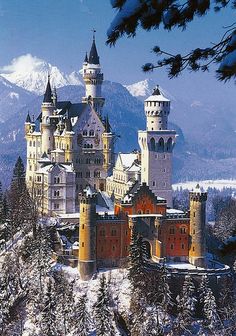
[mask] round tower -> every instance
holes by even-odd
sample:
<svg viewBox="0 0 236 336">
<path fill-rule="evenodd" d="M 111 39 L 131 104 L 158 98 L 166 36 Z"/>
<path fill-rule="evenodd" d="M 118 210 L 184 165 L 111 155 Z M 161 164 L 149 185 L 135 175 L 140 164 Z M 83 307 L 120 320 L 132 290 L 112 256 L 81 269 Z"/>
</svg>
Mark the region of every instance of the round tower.
<svg viewBox="0 0 236 336">
<path fill-rule="evenodd" d="M 53 148 L 53 125 L 52 127 L 50 118 L 53 114 L 55 107 L 53 101 L 52 92 L 50 82 L 50 76 L 48 76 L 48 81 L 46 89 L 44 96 L 44 98 L 41 109 L 42 111 L 41 131 L 42 135 L 42 153 L 50 153 Z"/>
<path fill-rule="evenodd" d="M 167 200 L 167 205 L 172 208 L 172 161 L 173 151 L 176 140 L 176 134 L 175 130 L 168 130 L 168 116 L 170 112 L 170 102 L 161 92 L 158 86 L 157 86 L 150 97 L 145 100 L 144 106 L 146 117 L 147 126 L 145 131 L 138 131 L 138 140 L 141 151 L 141 182 L 147 184 L 156 196 L 161 197 Z"/>
<path fill-rule="evenodd" d="M 150 97 L 146 99 L 144 104 L 146 117 L 147 121 L 147 131 L 151 131 L 166 130 L 168 127 L 168 116 L 170 112 L 170 100 L 164 97 L 160 91 L 158 86 L 157 85 Z"/>
<path fill-rule="evenodd" d="M 102 97 L 101 88 L 103 80 L 103 73 L 101 72 L 101 68 L 96 46 L 95 42 L 95 38 L 94 36 L 90 52 L 88 57 L 86 52 L 85 59 L 83 65 L 83 78 L 85 83 L 86 91 L 86 96 L 82 100 L 83 102 L 90 103 L 98 114 L 101 115 L 101 110 L 104 104 L 104 98 Z"/>
<path fill-rule="evenodd" d="M 89 187 L 82 196 L 80 200 L 80 213 L 79 236 L 79 269 L 80 275 L 82 280 L 89 280 L 96 271 L 96 196 Z"/>
<path fill-rule="evenodd" d="M 206 209 L 207 193 L 201 191 L 199 183 L 194 190 L 190 192 L 190 235 L 189 258 L 189 262 L 197 266 L 202 267 L 206 266 L 205 258 L 206 248 L 206 234 L 205 230 L 206 214 Z"/>
</svg>

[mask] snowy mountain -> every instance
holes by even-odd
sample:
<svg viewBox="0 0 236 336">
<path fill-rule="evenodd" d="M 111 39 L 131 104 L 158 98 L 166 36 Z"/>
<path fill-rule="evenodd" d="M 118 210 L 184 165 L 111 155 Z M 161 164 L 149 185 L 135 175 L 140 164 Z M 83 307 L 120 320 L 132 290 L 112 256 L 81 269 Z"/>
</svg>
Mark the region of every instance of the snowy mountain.
<svg viewBox="0 0 236 336">
<path fill-rule="evenodd" d="M 62 87 L 68 85 L 82 85 L 81 81 L 80 76 L 77 72 L 73 72 L 67 75 L 60 71 L 56 66 L 52 65 L 41 59 L 30 54 L 26 54 L 13 59 L 10 65 L 5 66 L 0 69 L 2 73 L 0 75 L 12 83 L 38 95 L 40 95 L 44 93 L 48 75 L 50 73 L 52 86 L 58 87 Z"/>
<path fill-rule="evenodd" d="M 150 79 L 146 79 L 142 81 L 141 81 L 128 85 L 124 85 L 124 87 L 128 90 L 131 95 L 137 98 L 142 101 L 143 101 L 147 98 L 152 94 L 154 88 L 158 85 L 161 91 L 166 97 L 172 101 L 175 101 L 176 99 L 175 97 L 166 90 L 159 86 L 159 83 L 156 83 L 154 80 Z"/>
</svg>

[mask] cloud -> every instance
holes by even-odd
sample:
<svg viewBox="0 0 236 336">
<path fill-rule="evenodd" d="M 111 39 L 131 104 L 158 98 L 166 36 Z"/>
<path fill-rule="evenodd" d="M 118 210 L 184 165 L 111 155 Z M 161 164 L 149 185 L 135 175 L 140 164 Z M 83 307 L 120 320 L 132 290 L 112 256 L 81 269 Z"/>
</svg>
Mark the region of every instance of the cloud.
<svg viewBox="0 0 236 336">
<path fill-rule="evenodd" d="M 28 53 L 28 54 L 23 55 L 13 59 L 9 65 L 3 66 L 0 70 L 3 73 L 15 73 L 13 72 L 22 73 L 28 73 L 34 71 L 39 71 L 43 68 L 48 67 L 49 71 L 49 67 L 45 61 L 39 58 Z"/>
</svg>

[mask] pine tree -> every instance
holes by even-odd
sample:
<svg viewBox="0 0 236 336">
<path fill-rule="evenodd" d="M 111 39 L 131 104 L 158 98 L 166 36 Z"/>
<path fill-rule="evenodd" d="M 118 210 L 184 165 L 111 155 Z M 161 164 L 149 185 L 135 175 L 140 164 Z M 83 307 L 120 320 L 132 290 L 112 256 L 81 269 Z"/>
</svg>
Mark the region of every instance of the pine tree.
<svg viewBox="0 0 236 336">
<path fill-rule="evenodd" d="M 42 336 L 57 336 L 61 335 L 60 329 L 59 331 L 58 329 L 58 325 L 56 315 L 56 301 L 57 299 L 55 293 L 54 284 L 51 278 L 49 276 L 48 281 L 46 288 L 46 291 L 43 299 L 40 326 Z"/>
<path fill-rule="evenodd" d="M 84 295 L 81 295 L 76 305 L 75 310 L 74 318 L 75 324 L 73 335 L 75 336 L 79 335 L 84 336 L 88 336 L 89 334 L 90 327 L 91 323 L 91 320 L 86 306 L 87 300 L 87 294 L 82 294 Z"/>
<path fill-rule="evenodd" d="M 0 327 L 1 333 L 3 336 L 4 329 L 9 318 L 10 314 L 10 305 L 11 307 L 10 300 L 10 293 L 8 277 L 3 273 L 5 272 L 1 271 L 0 282 Z"/>
<path fill-rule="evenodd" d="M 145 335 L 154 336 L 163 336 L 164 334 L 164 330 L 163 326 L 160 322 L 159 313 L 158 308 L 155 306 L 151 306 L 147 311 L 147 318 L 145 326 Z"/>
<path fill-rule="evenodd" d="M 72 330 L 73 318 L 75 306 L 74 299 L 73 286 L 73 282 L 69 283 L 68 279 L 63 271 L 58 271 L 60 272 L 55 272 L 54 271 L 53 276 L 55 283 L 55 293 L 57 300 L 57 308 L 56 313 L 61 325 L 61 329 L 64 330 L 64 335 L 65 335 Z"/>
<path fill-rule="evenodd" d="M 129 270 L 128 277 L 129 279 L 133 288 L 138 288 L 142 290 L 146 289 L 146 284 L 147 282 L 145 281 L 147 272 L 146 271 L 147 264 L 146 261 L 147 257 L 147 253 L 145 244 L 143 244 L 143 241 L 142 236 L 138 235 L 137 230 L 136 232 L 135 228 L 132 230 L 131 239 L 129 257 L 129 267 L 128 272 Z"/>
<path fill-rule="evenodd" d="M 100 279 L 100 285 L 98 291 L 97 300 L 94 306 L 94 315 L 96 330 L 96 335 L 99 336 L 112 336 L 116 333 L 114 333 L 113 320 L 113 315 L 109 306 L 110 301 L 108 289 L 106 281 L 105 275 L 103 274 Z"/>
<path fill-rule="evenodd" d="M 209 331 L 213 332 L 217 330 L 218 327 L 219 329 L 219 316 L 218 316 L 216 300 L 211 289 L 209 285 L 208 277 L 207 276 L 203 276 L 199 288 L 199 292 L 200 302 L 202 303 L 203 307 L 203 314 L 205 319 L 205 323 L 209 330 Z"/>
<path fill-rule="evenodd" d="M 182 292 L 178 295 L 176 299 L 177 301 L 177 309 L 178 313 L 176 319 L 174 327 L 175 332 L 179 335 L 185 335 L 185 332 L 189 333 L 190 327 L 191 327 L 192 317 L 194 313 L 195 309 L 196 301 L 197 301 L 195 297 L 195 287 L 190 276 L 188 274 L 185 278 L 183 285 Z"/>
</svg>

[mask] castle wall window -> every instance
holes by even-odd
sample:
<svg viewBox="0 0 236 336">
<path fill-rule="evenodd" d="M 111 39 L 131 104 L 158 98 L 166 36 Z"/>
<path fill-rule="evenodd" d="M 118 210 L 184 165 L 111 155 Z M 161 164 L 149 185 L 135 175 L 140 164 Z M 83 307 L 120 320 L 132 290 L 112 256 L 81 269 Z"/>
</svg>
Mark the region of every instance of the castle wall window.
<svg viewBox="0 0 236 336">
<path fill-rule="evenodd" d="M 41 182 L 42 180 L 41 176 L 37 176 L 37 182 Z"/>
<path fill-rule="evenodd" d="M 94 130 L 90 130 L 89 133 L 90 136 L 94 136 Z"/>
<path fill-rule="evenodd" d="M 112 251 L 115 251 L 115 246 L 113 244 L 112 249 Z"/>
<path fill-rule="evenodd" d="M 100 236 L 105 236 L 105 229 L 103 227 L 100 231 Z"/>
<path fill-rule="evenodd" d="M 96 178 L 100 178 L 101 174 L 101 172 L 99 171 L 94 171 L 94 177 Z"/>
<path fill-rule="evenodd" d="M 32 146 L 32 141 L 30 141 L 29 144 L 29 146 Z"/>
<path fill-rule="evenodd" d="M 171 234 L 174 234 L 175 232 L 174 226 L 173 228 L 172 226 L 169 230 L 170 235 Z"/>
<path fill-rule="evenodd" d="M 58 190 L 54 190 L 54 195 L 55 197 L 59 197 L 60 195 L 60 191 Z"/>
<path fill-rule="evenodd" d="M 34 148 L 36 144 L 34 140 L 33 143 Z"/>
<path fill-rule="evenodd" d="M 185 245 L 183 244 L 181 244 L 181 249 L 185 249 Z"/>
<path fill-rule="evenodd" d="M 116 236 L 117 234 L 117 233 L 116 229 L 112 229 L 111 232 L 111 236 Z"/>
<path fill-rule="evenodd" d="M 59 184 L 60 182 L 60 178 L 58 177 L 54 177 L 54 182 L 55 184 Z"/>
<path fill-rule="evenodd" d="M 195 251 L 194 245 L 192 248 L 192 251 Z"/>
<path fill-rule="evenodd" d="M 86 174 L 86 178 L 90 178 L 90 171 L 87 171 Z"/>
<path fill-rule="evenodd" d="M 54 209 L 59 209 L 59 204 L 58 203 L 54 203 Z"/>
<path fill-rule="evenodd" d="M 174 250 L 174 244 L 170 244 L 170 249 L 173 250 Z"/>
<path fill-rule="evenodd" d="M 82 247 L 84 247 L 84 242 L 82 242 Z"/>
<path fill-rule="evenodd" d="M 181 227 L 180 229 L 180 233 L 183 234 L 187 233 L 186 232 L 186 227 Z"/>
<path fill-rule="evenodd" d="M 83 130 L 83 135 L 86 136 L 87 136 L 87 130 Z"/>
</svg>

